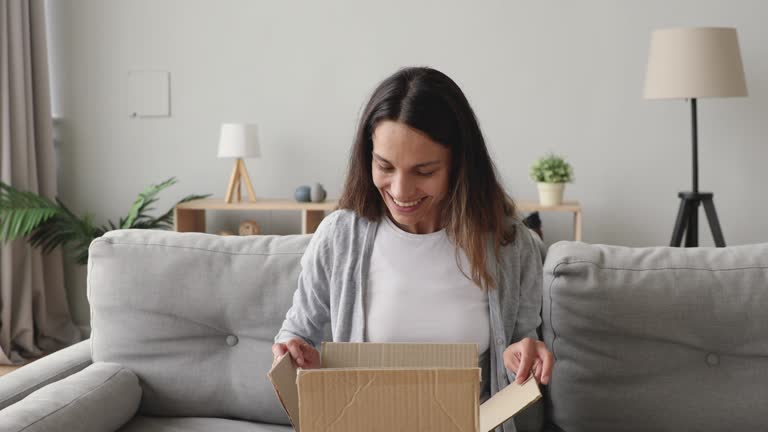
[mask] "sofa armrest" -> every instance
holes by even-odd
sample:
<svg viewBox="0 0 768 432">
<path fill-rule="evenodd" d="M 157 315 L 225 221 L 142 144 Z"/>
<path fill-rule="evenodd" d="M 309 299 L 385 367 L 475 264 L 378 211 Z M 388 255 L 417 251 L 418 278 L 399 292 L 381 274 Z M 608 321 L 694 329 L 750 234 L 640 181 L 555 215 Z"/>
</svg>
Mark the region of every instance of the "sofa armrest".
<svg viewBox="0 0 768 432">
<path fill-rule="evenodd" d="M 90 340 L 85 340 L 44 357 L 20 368 L 0 378 L 0 410 L 21 400 L 36 390 L 80 371 L 92 363 L 90 348 Z"/>
<path fill-rule="evenodd" d="M 115 363 L 97 362 L 70 376 L 37 390 L 22 400 L 0 411 L 0 432 L 68 432 L 72 431 L 85 432 L 105 432 L 116 431 L 135 415 L 141 400 L 141 388 L 137 377 L 133 372 L 121 365 Z"/>
</svg>

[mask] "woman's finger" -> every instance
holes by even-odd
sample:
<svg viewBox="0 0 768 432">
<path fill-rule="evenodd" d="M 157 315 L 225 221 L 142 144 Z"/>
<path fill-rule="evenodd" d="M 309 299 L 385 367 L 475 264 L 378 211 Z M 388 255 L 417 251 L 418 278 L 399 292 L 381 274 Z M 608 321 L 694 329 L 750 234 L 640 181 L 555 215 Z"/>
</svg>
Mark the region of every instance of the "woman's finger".
<svg viewBox="0 0 768 432">
<path fill-rule="evenodd" d="M 513 353 L 515 354 L 511 357 L 510 361 L 513 367 L 510 369 L 516 371 L 519 369 L 520 365 L 520 360 L 522 355 L 521 352 L 518 351 Z"/>
<path fill-rule="evenodd" d="M 272 366 L 274 367 L 283 356 L 284 355 L 288 352 L 287 349 L 284 344 L 280 343 L 276 343 L 278 344 L 273 344 L 272 348 L 273 356 L 273 361 Z"/>
<path fill-rule="evenodd" d="M 542 361 L 538 358 L 534 363 L 533 367 L 532 368 L 532 372 L 538 384 L 539 383 L 541 382 L 542 370 Z"/>
<path fill-rule="evenodd" d="M 511 370 L 516 371 L 519 369 L 520 361 L 518 356 L 511 356 L 509 360 L 510 364 L 508 368 Z"/>
<path fill-rule="evenodd" d="M 281 343 L 277 343 L 272 346 L 273 357 L 277 359 L 278 358 L 285 354 L 287 351 L 286 345 Z"/>
<path fill-rule="evenodd" d="M 521 353 L 520 364 L 517 370 L 515 383 L 520 384 L 524 383 L 528 377 L 529 373 L 534 361 L 534 356 L 532 355 L 532 351 L 529 346 L 523 345 L 523 349 Z"/>
<path fill-rule="evenodd" d="M 302 352 L 306 363 L 313 365 L 313 367 L 319 366 L 319 354 L 317 350 L 313 346 L 308 343 L 305 343 L 301 345 Z"/>
<path fill-rule="evenodd" d="M 541 383 L 545 385 L 549 383 L 550 378 L 552 374 L 552 370 L 554 365 L 554 357 L 550 351 L 543 344 L 539 349 L 539 356 L 543 359 L 542 366 Z"/>
<path fill-rule="evenodd" d="M 294 339 L 289 341 L 286 345 L 293 358 L 296 362 L 298 366 L 304 366 L 304 356 L 301 347 L 301 343 Z"/>
</svg>

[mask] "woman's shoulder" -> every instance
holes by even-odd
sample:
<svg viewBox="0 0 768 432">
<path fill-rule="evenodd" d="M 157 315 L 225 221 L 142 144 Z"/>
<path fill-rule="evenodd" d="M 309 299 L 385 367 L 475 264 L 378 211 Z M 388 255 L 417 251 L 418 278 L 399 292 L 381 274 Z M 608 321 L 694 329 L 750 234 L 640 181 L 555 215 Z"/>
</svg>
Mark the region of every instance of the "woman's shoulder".
<svg viewBox="0 0 768 432">
<path fill-rule="evenodd" d="M 327 216 L 335 218 L 337 226 L 346 228 L 359 226 L 368 226 L 371 222 L 371 221 L 350 209 L 337 209 Z"/>
<path fill-rule="evenodd" d="M 368 230 L 373 222 L 349 209 L 339 209 L 330 213 L 322 220 L 315 233 L 316 236 L 324 238 L 346 241 L 357 238 L 364 238 Z"/>
<path fill-rule="evenodd" d="M 341 265 L 345 263 L 355 262 L 362 254 L 368 233 L 372 223 L 368 220 L 347 209 L 341 209 L 329 213 L 320 223 L 312 237 L 308 248 L 311 252 L 308 256 L 320 256 L 327 266 Z"/>
</svg>

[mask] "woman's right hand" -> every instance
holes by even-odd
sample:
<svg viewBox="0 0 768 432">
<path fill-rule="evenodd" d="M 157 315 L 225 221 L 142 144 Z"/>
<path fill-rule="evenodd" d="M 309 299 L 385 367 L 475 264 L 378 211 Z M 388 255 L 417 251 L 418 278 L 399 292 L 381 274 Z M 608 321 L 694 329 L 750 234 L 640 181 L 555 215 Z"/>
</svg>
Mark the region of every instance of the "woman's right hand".
<svg viewBox="0 0 768 432">
<path fill-rule="evenodd" d="M 276 343 L 272 346 L 273 358 L 273 367 L 277 362 L 285 353 L 289 353 L 298 366 L 305 369 L 314 369 L 320 367 L 320 356 L 317 350 L 303 339 L 299 338 L 294 338 L 284 343 Z"/>
</svg>

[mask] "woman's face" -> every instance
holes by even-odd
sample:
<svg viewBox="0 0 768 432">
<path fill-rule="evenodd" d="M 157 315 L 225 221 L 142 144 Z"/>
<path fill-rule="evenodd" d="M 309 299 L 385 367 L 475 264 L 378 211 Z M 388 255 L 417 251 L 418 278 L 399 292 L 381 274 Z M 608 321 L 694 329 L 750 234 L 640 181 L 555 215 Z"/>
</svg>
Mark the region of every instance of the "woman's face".
<svg viewBox="0 0 768 432">
<path fill-rule="evenodd" d="M 443 227 L 440 218 L 442 206 L 448 191 L 451 153 L 449 149 L 432 140 L 425 134 L 402 123 L 391 121 L 383 121 L 373 131 L 373 150 L 372 171 L 373 181 L 380 193 L 394 222 L 403 229 L 411 233 L 424 234 L 437 231 Z"/>
</svg>

